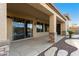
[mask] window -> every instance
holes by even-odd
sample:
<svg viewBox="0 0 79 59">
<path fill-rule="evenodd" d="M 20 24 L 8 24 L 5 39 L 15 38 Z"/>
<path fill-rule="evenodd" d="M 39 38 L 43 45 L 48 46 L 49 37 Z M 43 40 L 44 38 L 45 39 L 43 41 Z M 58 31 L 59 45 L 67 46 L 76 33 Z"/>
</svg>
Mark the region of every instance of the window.
<svg viewBox="0 0 79 59">
<path fill-rule="evenodd" d="M 32 37 L 33 35 L 32 36 L 32 31 L 33 27 L 32 29 L 32 23 L 26 22 L 27 24 L 26 31 L 27 37 Z"/>
<path fill-rule="evenodd" d="M 29 21 L 15 19 L 13 21 L 13 40 L 17 40 L 29 37 L 32 37 L 33 36 L 32 29 L 33 28 L 32 25 L 32 21 L 30 21 L 28 20 Z"/>
<path fill-rule="evenodd" d="M 36 29 L 37 27 L 37 32 L 43 32 L 43 23 L 41 23 L 37 22 Z"/>
<path fill-rule="evenodd" d="M 14 40 L 21 39 L 25 37 L 24 34 L 25 36 L 24 29 L 25 25 L 24 22 L 18 21 L 13 21 L 13 25 L 14 33 L 13 34 Z"/>
</svg>

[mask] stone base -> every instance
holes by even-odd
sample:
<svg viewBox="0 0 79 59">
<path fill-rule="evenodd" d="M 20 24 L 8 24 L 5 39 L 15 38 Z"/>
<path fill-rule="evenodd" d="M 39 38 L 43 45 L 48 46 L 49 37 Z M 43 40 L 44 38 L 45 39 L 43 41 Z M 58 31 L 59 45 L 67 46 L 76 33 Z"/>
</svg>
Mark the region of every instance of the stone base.
<svg viewBox="0 0 79 59">
<path fill-rule="evenodd" d="M 9 45 L 4 45 L 6 46 L 1 46 L 0 49 L 0 56 L 8 56 L 9 54 Z"/>
<path fill-rule="evenodd" d="M 50 43 L 54 43 L 54 41 L 52 40 L 47 41 Z"/>
<path fill-rule="evenodd" d="M 51 39 L 47 42 L 54 43 L 55 41 L 55 33 L 49 33 L 49 37 Z"/>
<path fill-rule="evenodd" d="M 61 35 L 64 36 L 66 35 L 66 32 L 64 31 L 62 31 Z"/>
</svg>

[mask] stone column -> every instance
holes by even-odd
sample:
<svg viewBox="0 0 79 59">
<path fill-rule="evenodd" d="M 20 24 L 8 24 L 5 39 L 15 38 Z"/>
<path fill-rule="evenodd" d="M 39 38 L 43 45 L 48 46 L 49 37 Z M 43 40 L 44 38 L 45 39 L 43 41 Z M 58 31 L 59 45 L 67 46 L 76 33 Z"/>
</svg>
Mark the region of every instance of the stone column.
<svg viewBox="0 0 79 59">
<path fill-rule="evenodd" d="M 49 21 L 49 38 L 51 39 L 48 41 L 54 43 L 56 38 L 56 34 L 57 36 L 56 31 L 56 15 L 51 15 Z"/>
</svg>

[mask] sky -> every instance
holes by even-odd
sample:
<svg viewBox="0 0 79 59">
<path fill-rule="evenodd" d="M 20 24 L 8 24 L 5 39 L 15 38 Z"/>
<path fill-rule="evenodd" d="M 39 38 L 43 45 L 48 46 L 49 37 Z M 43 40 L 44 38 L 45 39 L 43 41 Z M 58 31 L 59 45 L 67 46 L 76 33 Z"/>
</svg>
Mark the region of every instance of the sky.
<svg viewBox="0 0 79 59">
<path fill-rule="evenodd" d="M 69 14 L 71 21 L 72 24 L 77 24 L 79 27 L 79 3 L 56 3 L 54 4 L 57 9 L 63 14 Z"/>
</svg>

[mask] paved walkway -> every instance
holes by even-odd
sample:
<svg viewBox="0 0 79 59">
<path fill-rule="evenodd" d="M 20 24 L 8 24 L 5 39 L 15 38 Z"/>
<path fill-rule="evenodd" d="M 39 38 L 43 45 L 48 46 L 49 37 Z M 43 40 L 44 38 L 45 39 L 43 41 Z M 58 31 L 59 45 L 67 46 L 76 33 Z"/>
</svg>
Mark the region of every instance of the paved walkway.
<svg viewBox="0 0 79 59">
<path fill-rule="evenodd" d="M 39 56 L 79 56 L 79 35 L 72 35 L 74 36 L 70 39 L 67 37 L 64 38 L 50 47 L 38 55 Z"/>
</svg>

